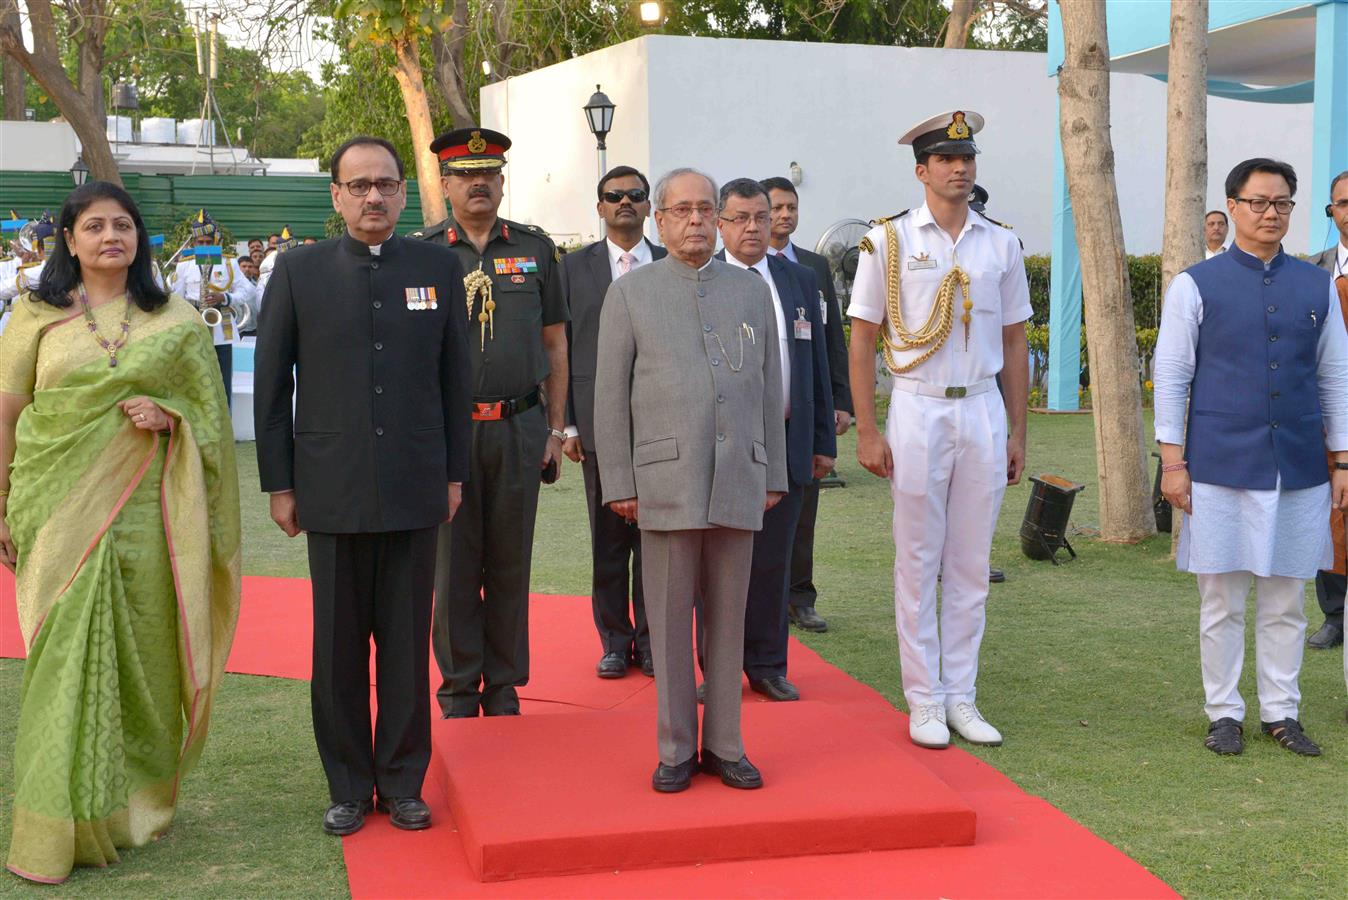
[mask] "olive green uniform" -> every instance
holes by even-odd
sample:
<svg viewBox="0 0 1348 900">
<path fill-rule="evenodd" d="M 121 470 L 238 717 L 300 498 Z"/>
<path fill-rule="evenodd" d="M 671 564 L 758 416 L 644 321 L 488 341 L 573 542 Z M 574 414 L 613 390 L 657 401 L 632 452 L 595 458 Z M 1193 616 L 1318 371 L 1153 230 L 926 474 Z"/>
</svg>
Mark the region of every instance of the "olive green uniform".
<svg viewBox="0 0 1348 900">
<path fill-rule="evenodd" d="M 438 541 L 433 647 L 444 680 L 437 694 L 444 715 L 458 716 L 499 715 L 518 713 L 519 703 L 515 688 L 529 681 L 528 602 L 531 556 L 543 458 L 549 429 L 542 396 L 529 407 L 500 420 L 474 421 L 469 481 L 464 485 L 462 503 L 452 523 L 441 525 Z M 560 283 L 557 250 L 549 238 L 524 226 L 499 218 L 481 255 L 452 217 L 413 236 L 448 245 L 457 254 L 465 273 L 483 272 L 490 280 L 494 307 L 485 323 L 479 321 L 485 298 L 474 293 L 467 315 L 474 402 L 514 401 L 526 406 L 550 371 L 542 329 L 570 319 Z"/>
</svg>

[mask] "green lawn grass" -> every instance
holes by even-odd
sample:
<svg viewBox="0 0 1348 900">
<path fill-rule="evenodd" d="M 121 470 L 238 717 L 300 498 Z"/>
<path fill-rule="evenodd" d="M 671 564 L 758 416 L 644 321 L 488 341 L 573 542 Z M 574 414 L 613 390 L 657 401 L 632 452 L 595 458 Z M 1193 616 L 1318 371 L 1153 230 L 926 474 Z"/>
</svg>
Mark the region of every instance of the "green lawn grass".
<svg viewBox="0 0 1348 900">
<path fill-rule="evenodd" d="M 1175 572 L 1166 534 L 1131 547 L 1074 537 L 1080 558 L 1057 567 L 1023 558 L 1016 538 L 1029 488 L 1009 489 L 994 544 L 994 563 L 1007 571 L 1008 583 L 993 586 L 979 682 L 979 708 L 1006 734 L 1006 746 L 970 750 L 1140 861 L 1188 897 L 1338 897 L 1348 890 L 1348 731 L 1341 651 L 1308 651 L 1301 681 L 1303 723 L 1326 752 L 1321 759 L 1298 759 L 1257 734 L 1252 638 L 1242 690 L 1251 707 L 1245 755 L 1220 759 L 1200 746 L 1206 726 L 1197 654 L 1197 595 L 1193 577 Z M 327 798 L 309 724 L 307 685 L 281 680 L 229 675 L 218 701 L 212 734 L 198 770 L 185 782 L 177 823 L 164 841 L 126 854 L 110 872 L 78 870 L 61 893 L 162 897 L 203 894 L 223 896 L 342 895 L 346 890 L 339 845 L 318 827 Z M 798 635 L 815 650 L 902 708 L 891 587 L 890 501 L 887 485 L 859 469 L 850 433 L 839 451 L 847 487 L 823 492 L 816 556 L 819 609 L 831 626 L 824 635 Z M 588 593 L 588 541 L 579 469 L 568 465 L 559 484 L 545 488 L 538 520 L 532 587 L 539 592 Z M 1084 416 L 1031 416 L 1028 471 L 1053 472 L 1089 485 L 1077 498 L 1073 523 L 1089 530 L 1099 515 L 1091 418 Z M 240 445 L 239 464 L 244 496 L 245 572 L 303 577 L 304 543 L 285 540 L 269 521 L 250 445 Z M 7 752 L 0 759 L 0 848 L 8 845 L 12 763 Z M 17 703 L 0 705 L 0 747 L 13 747 Z M 18 695 L 21 663 L 0 661 L 0 693 Z M 30 890 L 15 877 L 0 878 L 0 896 Z M 1309 591 L 1307 611 L 1315 628 L 1321 617 Z"/>
</svg>

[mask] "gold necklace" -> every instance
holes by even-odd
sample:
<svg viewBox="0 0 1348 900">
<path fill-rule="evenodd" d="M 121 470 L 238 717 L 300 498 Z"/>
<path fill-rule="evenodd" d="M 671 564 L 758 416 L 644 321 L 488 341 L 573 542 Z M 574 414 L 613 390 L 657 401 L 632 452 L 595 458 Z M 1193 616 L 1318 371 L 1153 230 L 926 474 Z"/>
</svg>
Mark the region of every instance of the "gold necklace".
<svg viewBox="0 0 1348 900">
<path fill-rule="evenodd" d="M 98 344 L 109 354 L 109 367 L 116 367 L 118 363 L 117 354 L 120 349 L 125 346 L 129 338 L 131 302 L 128 294 L 124 313 L 120 325 L 120 337 L 115 341 L 109 341 L 100 334 L 90 306 L 84 286 L 81 282 L 78 288 L 79 297 L 88 329 Z"/>
</svg>

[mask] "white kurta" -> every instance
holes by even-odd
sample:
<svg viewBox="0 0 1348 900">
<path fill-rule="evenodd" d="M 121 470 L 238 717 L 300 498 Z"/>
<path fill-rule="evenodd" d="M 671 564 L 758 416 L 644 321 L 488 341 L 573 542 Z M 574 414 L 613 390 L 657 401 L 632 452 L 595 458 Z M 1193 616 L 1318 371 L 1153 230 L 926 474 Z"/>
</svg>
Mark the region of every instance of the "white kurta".
<svg viewBox="0 0 1348 900">
<path fill-rule="evenodd" d="M 1180 536 L 1177 548 L 1177 567 L 1183 571 L 1206 574 L 1246 571 L 1258 576 L 1284 576 L 1306 579 L 1332 564 L 1328 484 L 1302 490 L 1248 490 L 1197 482 L 1192 485 L 1192 515 L 1180 514 Z M 1203 302 L 1195 281 L 1185 272 L 1175 277 L 1166 293 L 1154 360 L 1155 435 L 1158 443 L 1183 445 L 1190 388 L 1194 375 L 1199 328 L 1203 317 Z M 1329 314 L 1320 335 L 1317 351 L 1317 385 L 1326 434 L 1326 446 L 1331 450 L 1348 450 L 1348 340 L 1337 294 L 1330 285 Z"/>
</svg>

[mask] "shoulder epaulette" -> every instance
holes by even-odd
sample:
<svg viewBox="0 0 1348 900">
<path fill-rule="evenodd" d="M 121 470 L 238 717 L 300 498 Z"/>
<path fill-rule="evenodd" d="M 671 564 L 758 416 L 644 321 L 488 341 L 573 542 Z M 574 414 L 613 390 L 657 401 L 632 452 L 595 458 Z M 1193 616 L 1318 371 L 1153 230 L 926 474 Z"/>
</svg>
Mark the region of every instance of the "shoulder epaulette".
<svg viewBox="0 0 1348 900">
<path fill-rule="evenodd" d="M 986 221 L 1009 230 L 1013 230 L 1013 226 L 999 221 L 987 215 L 985 212 L 976 210 L 980 216 L 982 216 Z"/>
<path fill-rule="evenodd" d="M 881 225 L 888 221 L 895 220 L 901 218 L 909 213 L 912 209 L 906 209 L 893 215 L 880 217 L 871 221 L 871 226 L 876 226 Z"/>
<path fill-rule="evenodd" d="M 875 248 L 872 242 L 868 236 L 862 238 L 858 245 L 860 249 L 868 253 L 873 254 L 875 253 Z"/>
<path fill-rule="evenodd" d="M 551 250 L 554 261 L 560 262 L 561 255 L 555 243 L 548 233 L 538 225 L 519 223 L 507 220 L 502 220 L 504 224 L 517 230 L 543 240 Z"/>
</svg>

